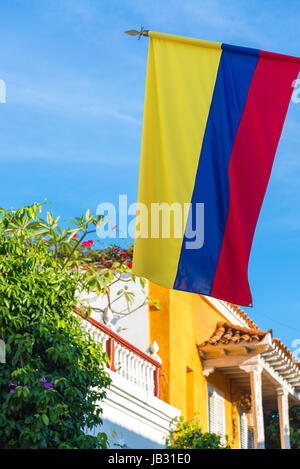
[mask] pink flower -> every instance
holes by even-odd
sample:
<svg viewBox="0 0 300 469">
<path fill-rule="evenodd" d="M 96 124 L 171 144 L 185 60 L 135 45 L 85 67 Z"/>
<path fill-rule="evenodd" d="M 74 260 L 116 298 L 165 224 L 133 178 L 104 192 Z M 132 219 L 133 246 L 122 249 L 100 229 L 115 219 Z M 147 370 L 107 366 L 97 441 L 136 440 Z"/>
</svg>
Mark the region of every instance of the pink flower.
<svg viewBox="0 0 300 469">
<path fill-rule="evenodd" d="M 74 233 L 72 237 L 73 238 L 78 239 L 78 234 L 76 233 Z"/>
<path fill-rule="evenodd" d="M 82 242 L 81 246 L 82 245 L 84 247 L 89 247 L 93 245 L 93 243 L 94 245 L 93 240 L 89 240 Z"/>
<path fill-rule="evenodd" d="M 111 229 L 112 231 L 117 229 L 117 225 L 115 225 L 111 227 Z"/>
<path fill-rule="evenodd" d="M 128 266 L 131 270 L 132 266 L 132 261 L 129 261 L 128 264 Z"/>
</svg>

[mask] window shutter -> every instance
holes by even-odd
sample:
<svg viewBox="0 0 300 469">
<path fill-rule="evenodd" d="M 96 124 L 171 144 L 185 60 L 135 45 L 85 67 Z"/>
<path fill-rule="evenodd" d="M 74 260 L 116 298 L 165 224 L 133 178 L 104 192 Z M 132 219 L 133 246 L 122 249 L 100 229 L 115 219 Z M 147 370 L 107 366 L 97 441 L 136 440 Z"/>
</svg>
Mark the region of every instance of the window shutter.
<svg viewBox="0 0 300 469">
<path fill-rule="evenodd" d="M 254 437 L 253 430 L 252 432 L 249 428 L 248 431 L 248 449 L 254 449 Z"/>
<path fill-rule="evenodd" d="M 217 427 L 216 423 L 217 419 L 216 412 L 215 400 L 215 396 L 213 391 L 209 390 L 208 393 L 208 426 L 209 432 L 213 433 L 217 433 Z"/>
<path fill-rule="evenodd" d="M 248 423 L 246 413 L 240 409 L 239 414 L 239 435 L 240 445 L 240 449 L 248 449 Z"/>
<path fill-rule="evenodd" d="M 224 396 L 217 390 L 209 385 L 208 392 L 208 429 L 210 433 L 215 433 L 221 436 L 221 441 L 224 445 L 226 441 L 225 436 L 225 411 Z"/>
</svg>

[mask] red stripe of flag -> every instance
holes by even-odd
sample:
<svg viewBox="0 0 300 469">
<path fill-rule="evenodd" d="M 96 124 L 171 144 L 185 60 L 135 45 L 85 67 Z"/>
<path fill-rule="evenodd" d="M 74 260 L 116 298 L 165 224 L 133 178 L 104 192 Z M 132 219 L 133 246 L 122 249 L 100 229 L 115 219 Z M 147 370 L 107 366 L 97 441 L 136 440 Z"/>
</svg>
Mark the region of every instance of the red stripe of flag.
<svg viewBox="0 0 300 469">
<path fill-rule="evenodd" d="M 211 292 L 211 296 L 223 299 L 237 304 L 249 306 L 253 303 L 248 281 L 248 266 L 251 247 L 257 221 L 269 179 L 276 151 L 293 89 L 292 82 L 297 78 L 299 71 L 299 62 L 279 61 L 276 54 L 262 52 L 259 59 L 250 87 L 244 111 L 236 137 L 231 156 L 229 166 L 230 196 L 229 209 L 224 235 L 217 267 Z"/>
</svg>

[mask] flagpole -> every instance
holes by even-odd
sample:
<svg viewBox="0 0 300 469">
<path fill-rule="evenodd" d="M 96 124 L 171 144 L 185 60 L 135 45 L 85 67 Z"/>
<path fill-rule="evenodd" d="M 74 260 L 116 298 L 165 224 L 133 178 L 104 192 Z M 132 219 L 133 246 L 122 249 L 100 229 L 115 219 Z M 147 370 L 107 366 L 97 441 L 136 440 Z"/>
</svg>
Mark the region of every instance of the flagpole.
<svg viewBox="0 0 300 469">
<path fill-rule="evenodd" d="M 138 40 L 140 40 L 141 36 L 148 36 L 149 30 L 145 30 L 143 26 L 142 26 L 140 31 L 135 30 L 131 30 L 125 31 L 125 33 L 131 36 L 137 36 L 138 34 Z"/>
</svg>

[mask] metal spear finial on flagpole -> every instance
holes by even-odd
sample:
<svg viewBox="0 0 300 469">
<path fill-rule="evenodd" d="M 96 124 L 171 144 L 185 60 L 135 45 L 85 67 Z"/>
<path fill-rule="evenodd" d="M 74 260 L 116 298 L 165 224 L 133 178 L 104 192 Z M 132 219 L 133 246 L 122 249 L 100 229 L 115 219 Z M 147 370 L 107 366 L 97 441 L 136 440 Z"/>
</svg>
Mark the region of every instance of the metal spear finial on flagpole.
<svg viewBox="0 0 300 469">
<path fill-rule="evenodd" d="M 138 34 L 138 40 L 140 40 L 141 36 L 148 36 L 148 30 L 145 30 L 143 26 L 141 26 L 141 30 L 139 31 L 135 30 L 131 30 L 125 31 L 125 33 L 131 36 L 137 36 Z"/>
</svg>

